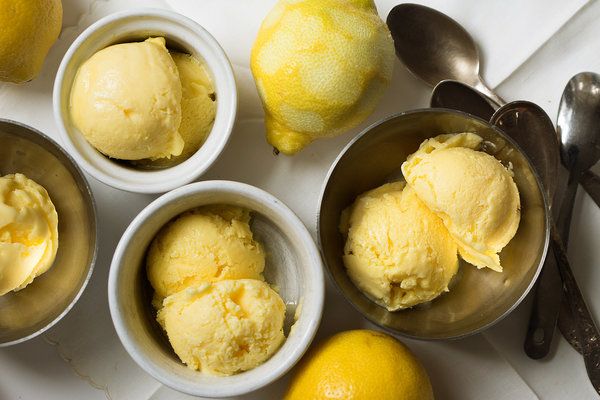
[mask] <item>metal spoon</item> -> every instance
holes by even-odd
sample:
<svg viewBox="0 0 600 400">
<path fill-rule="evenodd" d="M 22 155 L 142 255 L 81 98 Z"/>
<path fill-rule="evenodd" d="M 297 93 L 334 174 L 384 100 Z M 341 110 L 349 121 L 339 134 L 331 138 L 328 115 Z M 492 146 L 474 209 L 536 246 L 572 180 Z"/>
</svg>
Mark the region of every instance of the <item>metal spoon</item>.
<svg viewBox="0 0 600 400">
<path fill-rule="evenodd" d="M 529 149 L 529 153 L 535 166 L 545 183 L 549 184 L 553 177 L 550 173 L 554 167 L 555 175 L 558 171 L 558 156 L 553 125 L 544 111 L 533 103 L 525 102 L 513 102 L 503 107 L 496 112 L 492 119 L 520 144 L 525 151 Z M 583 346 L 583 357 L 590 380 L 596 391 L 600 394 L 600 334 L 586 305 L 571 270 L 566 254 L 566 250 L 554 222 L 554 218 L 550 215 L 551 225 L 551 245 L 554 257 L 547 256 L 546 261 L 555 260 L 564 286 L 564 298 L 567 302 L 573 317 L 576 334 Z M 558 283 L 557 291 L 540 293 L 541 286 L 538 286 L 537 295 L 535 306 L 542 306 L 545 310 L 551 303 L 558 311 L 560 304 L 560 300 L 556 301 L 552 298 L 561 294 L 560 285 L 560 279 L 555 279 Z M 581 144 L 571 136 L 571 140 L 565 138 L 573 147 Z M 555 271 L 549 266 L 544 268 L 545 276 Z M 550 342 L 545 336 L 540 337 L 549 348 Z M 586 171 L 591 166 L 581 163 L 582 171 Z M 525 349 L 530 344 L 537 345 L 534 335 L 532 343 L 526 342 Z M 593 145 L 599 145 L 600 141 L 596 142 L 592 140 L 586 143 Z M 539 141 L 537 147 L 532 139 L 536 137 Z M 597 152 L 591 153 L 600 157 L 600 146 Z M 584 160 L 593 160 L 587 154 Z M 567 202 L 560 208 L 562 213 Z M 540 135 L 532 135 L 533 131 Z M 577 180 L 573 187 L 577 188 Z M 587 139 L 593 139 L 588 134 Z M 577 158 L 573 161 L 577 165 Z M 569 152 L 568 158 L 573 155 Z M 550 332 L 551 337 L 554 326 Z M 575 153 L 581 154 L 579 150 Z"/>
<path fill-rule="evenodd" d="M 563 239 L 565 246 L 568 244 L 570 224 L 574 200 L 576 194 L 578 182 L 586 183 L 591 189 L 599 187 L 597 179 L 590 177 L 591 173 L 587 170 L 600 159 L 600 75 L 588 72 L 584 72 L 573 76 L 564 89 L 559 108 L 557 124 L 562 144 L 561 153 L 562 163 L 569 172 L 567 187 L 558 220 L 559 233 Z M 563 307 L 560 314 L 559 327 L 566 339 L 579 351 L 585 355 L 587 343 L 583 341 L 574 326 L 573 320 L 576 316 L 569 313 L 569 308 L 563 301 Z M 594 199 L 598 199 L 598 194 L 591 194 Z"/>
<path fill-rule="evenodd" d="M 393 38 L 397 55 L 412 73 L 432 86 L 437 85 L 441 80 L 452 79 L 470 85 L 486 95 L 495 103 L 499 105 L 506 103 L 485 84 L 479 73 L 480 65 L 478 49 L 469 33 L 454 20 L 442 13 L 431 8 L 415 4 L 406 3 L 395 6 L 390 12 L 387 18 L 387 23 Z"/>
<path fill-rule="evenodd" d="M 495 110 L 486 96 L 466 84 L 453 80 L 443 80 L 436 85 L 433 90 L 430 102 L 431 107 L 435 108 L 438 107 L 454 109 L 464 111 L 482 118 L 489 121 Z"/>
<path fill-rule="evenodd" d="M 490 123 L 499 127 L 515 140 L 530 158 L 542 179 L 546 194 L 551 206 L 555 197 L 557 177 L 559 170 L 559 144 L 555 129 L 548 115 L 538 106 L 532 103 L 524 101 L 516 101 L 501 107 L 491 118 Z M 535 360 L 545 357 L 549 352 L 556 325 L 561 304 L 562 284 L 555 255 L 551 251 L 546 257 L 543 267 L 537 282 L 530 319 L 524 345 L 524 349 L 527 355 Z"/>
<path fill-rule="evenodd" d="M 490 119 L 490 123 L 499 127 L 515 140 L 532 161 L 536 170 L 540 174 L 548 200 L 551 205 L 557 187 L 556 179 L 559 169 L 560 155 L 558 138 L 552 122 L 544 110 L 534 103 L 527 101 L 514 101 L 499 108 Z"/>
</svg>

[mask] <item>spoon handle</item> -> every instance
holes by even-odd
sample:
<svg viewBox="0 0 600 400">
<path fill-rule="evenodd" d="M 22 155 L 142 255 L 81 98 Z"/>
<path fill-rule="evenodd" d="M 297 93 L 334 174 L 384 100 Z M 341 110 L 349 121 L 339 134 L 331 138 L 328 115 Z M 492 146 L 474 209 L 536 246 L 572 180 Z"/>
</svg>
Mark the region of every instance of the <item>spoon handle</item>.
<svg viewBox="0 0 600 400">
<path fill-rule="evenodd" d="M 540 359 L 544 357 L 549 353 L 560 309 L 563 289 L 555 255 L 549 251 L 544 262 L 537 285 L 527 331 L 524 344 L 525 353 L 532 359 Z"/>
<path fill-rule="evenodd" d="M 600 177 L 588 169 L 581 177 L 580 182 L 586 191 L 591 197 L 600 208 Z"/>
<path fill-rule="evenodd" d="M 479 80 L 474 87 L 486 96 L 498 107 L 495 108 L 498 108 L 507 103 L 507 102 L 498 95 L 491 89 L 485 84 L 481 78 L 479 78 Z"/>
<path fill-rule="evenodd" d="M 584 300 L 571 270 L 564 246 L 556 229 L 553 226 L 551 239 L 553 251 L 556 257 L 559 270 L 565 288 L 567 301 L 576 325 L 576 332 L 579 339 L 588 376 L 596 392 L 600 395 L 600 334 Z"/>
</svg>

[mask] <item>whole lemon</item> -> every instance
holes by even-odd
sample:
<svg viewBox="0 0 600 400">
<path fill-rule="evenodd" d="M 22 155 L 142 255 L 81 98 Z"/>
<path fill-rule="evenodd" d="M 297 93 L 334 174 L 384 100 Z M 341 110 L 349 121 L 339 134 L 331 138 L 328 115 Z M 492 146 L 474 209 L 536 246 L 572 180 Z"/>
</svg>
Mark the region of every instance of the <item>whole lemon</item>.
<svg viewBox="0 0 600 400">
<path fill-rule="evenodd" d="M 0 81 L 6 81 L 16 83 L 22 83 L 33 79 L 38 75 L 49 50 L 59 36 L 61 29 L 63 12 L 61 0 L 0 0 Z"/>
<path fill-rule="evenodd" d="M 424 368 L 406 346 L 391 336 L 380 332 L 368 330 L 355 330 L 336 334 L 319 345 L 304 358 L 293 378 L 284 400 L 321 400 L 328 399 L 361 400 L 433 400 L 433 391 L 428 376 Z"/>
<path fill-rule="evenodd" d="M 334 136 L 344 132 L 362 122 L 371 114 L 391 79 L 395 55 L 391 35 L 386 25 L 379 17 L 373 0 L 280 0 L 263 21 L 252 50 L 251 59 L 251 68 L 266 115 L 267 140 L 278 150 L 290 155 L 299 151 L 315 139 Z"/>
</svg>

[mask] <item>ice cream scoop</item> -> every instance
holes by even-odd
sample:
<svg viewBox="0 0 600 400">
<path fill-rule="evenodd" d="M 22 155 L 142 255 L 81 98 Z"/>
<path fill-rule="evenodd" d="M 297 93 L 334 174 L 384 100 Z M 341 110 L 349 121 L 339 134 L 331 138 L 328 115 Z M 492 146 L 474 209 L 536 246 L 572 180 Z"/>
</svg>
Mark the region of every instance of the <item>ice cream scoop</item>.
<svg viewBox="0 0 600 400">
<path fill-rule="evenodd" d="M 497 271 L 502 271 L 498 253 L 504 248 L 516 233 L 520 220 L 520 196 L 511 171 L 493 156 L 478 150 L 482 142 L 482 138 L 472 133 L 441 135 L 423 142 L 417 152 L 409 156 L 407 160 L 402 166 L 402 172 L 407 182 L 429 209 L 439 216 L 458 245 L 459 253 L 464 260 L 480 268 L 487 267 Z"/>
<path fill-rule="evenodd" d="M 279 348 L 284 339 L 283 326 L 285 315 L 285 304 L 279 295 L 264 282 L 250 279 L 241 279 L 206 283 L 190 287 L 166 298 L 163 307 L 158 313 L 157 320 L 165 330 L 175 352 L 188 367 L 206 373 L 216 375 L 230 375 L 251 369 L 263 363 Z"/>
<path fill-rule="evenodd" d="M 21 290 L 29 284 L 38 276 L 46 272 L 52 265 L 58 249 L 58 215 L 46 189 L 24 175 L 18 173 L 0 177 L 0 296 L 14 290 Z"/>
<path fill-rule="evenodd" d="M 151 167 L 167 167 L 180 163 L 195 153 L 205 141 L 214 123 L 216 112 L 216 98 L 215 89 L 211 78 L 204 64 L 192 55 L 174 52 L 171 55 L 178 71 L 182 87 L 181 112 L 181 123 L 179 127 L 179 132 L 184 142 L 184 146 L 181 155 L 168 158 L 162 158 L 154 160 L 144 160 L 143 165 Z"/>
<path fill-rule="evenodd" d="M 265 256 L 262 246 L 254 238 L 249 225 L 250 219 L 250 212 L 239 207 L 225 206 L 206 206 L 181 215 L 161 229 L 150 246 L 147 258 L 147 270 L 148 278 L 155 291 L 154 304 L 158 308 L 164 298 L 188 287 L 206 282 L 212 282 L 221 280 L 246 278 L 262 280 L 262 273 L 265 266 Z"/>
<path fill-rule="evenodd" d="M 343 259 L 349 275 L 355 285 L 371 298 L 391 311 L 412 307 L 417 304 L 432 300 L 448 289 L 448 285 L 458 268 L 458 254 L 456 245 L 440 218 L 430 211 L 410 187 L 405 187 L 404 182 L 394 182 L 380 187 L 360 195 L 349 209 L 345 210 L 342 217 L 342 233 L 347 234 Z"/>
<path fill-rule="evenodd" d="M 177 68 L 166 47 L 165 38 L 149 38 L 143 42 L 118 44 L 110 46 L 96 53 L 81 66 L 73 83 L 70 101 L 70 111 L 72 120 L 78 129 L 97 150 L 109 157 L 126 160 L 153 159 L 180 155 L 184 147 L 184 141 L 178 131 L 182 117 L 181 107 L 182 89 Z"/>
</svg>

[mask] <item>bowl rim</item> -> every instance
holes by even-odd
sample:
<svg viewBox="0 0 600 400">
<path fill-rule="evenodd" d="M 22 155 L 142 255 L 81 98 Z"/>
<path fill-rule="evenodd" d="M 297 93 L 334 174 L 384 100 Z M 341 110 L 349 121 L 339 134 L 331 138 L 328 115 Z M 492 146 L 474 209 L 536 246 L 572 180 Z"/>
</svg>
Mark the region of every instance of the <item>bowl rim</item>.
<svg viewBox="0 0 600 400">
<path fill-rule="evenodd" d="M 148 7 L 139 7 L 110 14 L 98 20 L 84 30 L 71 44 L 62 59 L 55 78 L 52 97 L 53 103 L 53 113 L 58 126 L 59 136 L 66 148 L 81 165 L 84 170 L 97 180 L 112 187 L 129 192 L 150 194 L 163 193 L 194 181 L 210 169 L 221 155 L 229 142 L 235 125 L 239 100 L 234 72 L 230 60 L 220 44 L 203 26 L 185 16 L 170 10 Z M 225 127 L 224 131 L 208 133 L 218 135 L 219 140 L 215 145 L 215 149 L 202 159 L 202 164 L 193 168 L 193 172 L 177 170 L 183 163 L 158 170 L 149 170 L 135 169 L 136 173 L 148 173 L 147 181 L 132 183 L 110 175 L 101 168 L 96 167 L 83 156 L 74 143 L 68 128 L 63 117 L 61 92 L 66 84 L 65 75 L 66 70 L 73 56 L 86 41 L 101 28 L 121 20 L 149 17 L 161 18 L 189 29 L 209 43 L 218 60 L 222 64 L 224 80 L 231 89 L 229 92 L 220 94 L 220 98 L 226 97 L 232 106 L 227 108 L 223 116 Z M 171 170 L 174 175 L 159 182 L 153 179 L 153 173 L 166 171 Z M 183 162 L 193 159 L 195 153 Z"/>
<path fill-rule="evenodd" d="M 28 140 L 35 138 L 45 142 L 49 147 L 48 151 L 54 151 L 62 155 L 69 164 L 69 171 L 76 181 L 80 184 L 92 212 L 93 230 L 93 254 L 87 266 L 88 271 L 79 289 L 66 308 L 44 327 L 32 333 L 21 338 L 6 342 L 0 343 L 0 348 L 14 345 L 25 342 L 38 336 L 45 332 L 57 324 L 75 305 L 80 298 L 87 286 L 91 278 L 97 258 L 99 245 L 98 244 L 99 230 L 97 220 L 97 207 L 96 202 L 88 182 L 82 170 L 75 161 L 73 157 L 66 151 L 52 138 L 37 129 L 23 123 L 13 120 L 4 118 L 0 118 L 0 123 L 5 123 L 15 125 L 23 129 L 23 130 L 17 134 Z M 75 171 L 76 175 L 71 172 Z"/>
<path fill-rule="evenodd" d="M 334 285 L 336 289 L 352 307 L 370 322 L 390 333 L 411 339 L 427 341 L 458 340 L 466 338 L 485 331 L 504 319 L 519 306 L 535 285 L 540 274 L 549 249 L 550 237 L 550 218 L 548 206 L 548 200 L 539 175 L 529 157 L 512 138 L 507 135 L 499 128 L 481 118 L 469 113 L 454 109 L 429 107 L 414 109 L 392 114 L 367 126 L 358 134 L 342 149 L 329 168 L 322 186 L 318 202 L 317 233 L 318 242 L 327 275 Z M 360 308 L 346 293 L 335 278 L 324 254 L 321 233 L 321 213 L 324 196 L 332 176 L 340 161 L 353 146 L 358 141 L 379 126 L 392 120 L 415 114 L 432 114 L 441 112 L 454 114 L 478 121 L 488 126 L 517 149 L 526 160 L 533 174 L 543 203 L 545 231 L 545 236 L 542 254 L 531 281 L 521 295 L 511 306 L 495 319 L 480 327 L 469 332 L 457 335 L 439 336 L 435 337 L 412 335 L 392 328 L 381 323 L 370 315 L 363 312 Z"/>
<path fill-rule="evenodd" d="M 114 327 L 124 348 L 139 366 L 160 382 L 178 391 L 197 396 L 207 396 L 215 398 L 243 395 L 262 388 L 280 378 L 297 363 L 308 349 L 315 337 L 322 318 L 325 295 L 325 281 L 323 261 L 319 249 L 305 225 L 293 211 L 273 195 L 257 187 L 239 182 L 223 180 L 210 180 L 186 185 L 162 195 L 147 206 L 135 217 L 123 234 L 115 250 L 110 267 L 108 286 L 109 307 Z M 165 206 L 185 197 L 199 193 L 212 193 L 217 192 L 235 194 L 261 203 L 281 217 L 302 241 L 301 246 L 305 248 L 311 257 L 308 272 L 312 279 L 314 296 L 310 298 L 302 297 L 300 303 L 303 310 L 307 309 L 306 303 L 311 302 L 314 313 L 308 316 L 308 322 L 304 331 L 295 330 L 297 337 L 297 344 L 285 356 L 284 362 L 274 366 L 259 379 L 241 381 L 233 385 L 215 385 L 190 381 L 183 384 L 172 378 L 177 374 L 156 364 L 148 357 L 127 328 L 118 297 L 118 282 L 121 270 L 126 267 L 122 262 L 122 256 L 145 222 Z M 266 360 L 262 365 L 266 365 L 270 360 Z"/>
</svg>

